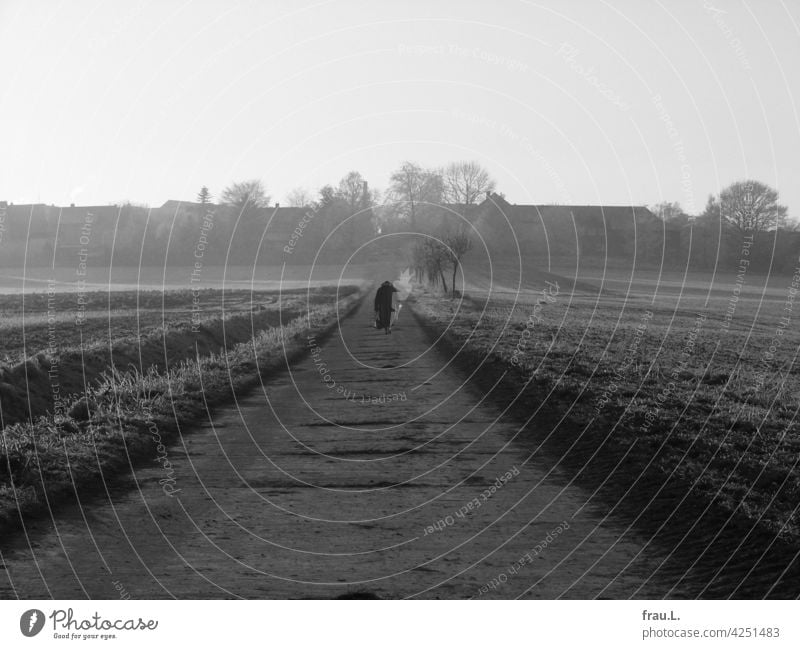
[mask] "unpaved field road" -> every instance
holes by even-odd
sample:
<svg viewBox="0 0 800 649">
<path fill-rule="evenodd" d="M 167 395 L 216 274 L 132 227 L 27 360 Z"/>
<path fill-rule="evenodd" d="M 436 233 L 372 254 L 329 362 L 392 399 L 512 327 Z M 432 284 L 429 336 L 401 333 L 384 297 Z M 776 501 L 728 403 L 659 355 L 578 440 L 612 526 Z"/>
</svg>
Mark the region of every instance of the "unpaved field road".
<svg viewBox="0 0 800 649">
<path fill-rule="evenodd" d="M 559 598 L 681 597 L 689 594 L 650 574 L 664 559 L 603 513 L 584 505 L 589 497 L 515 440 L 519 427 L 497 419 L 499 412 L 433 349 L 423 329 L 405 309 L 391 336 L 370 328 L 370 298 L 318 350 L 234 406 L 222 410 L 167 450 L 179 492 L 168 498 L 158 483 L 165 477 L 160 465 L 135 471 L 135 483 L 116 487 L 110 493 L 58 511 L 53 519 L 36 521 L 3 547 L 0 559 L 0 596 L 7 598 L 117 598 L 121 592 L 133 598 L 273 598 L 336 597 L 361 591 L 388 598 Z M 362 403 L 362 398 L 385 397 L 386 403 Z M 329 379 L 317 370 L 324 363 Z"/>
</svg>

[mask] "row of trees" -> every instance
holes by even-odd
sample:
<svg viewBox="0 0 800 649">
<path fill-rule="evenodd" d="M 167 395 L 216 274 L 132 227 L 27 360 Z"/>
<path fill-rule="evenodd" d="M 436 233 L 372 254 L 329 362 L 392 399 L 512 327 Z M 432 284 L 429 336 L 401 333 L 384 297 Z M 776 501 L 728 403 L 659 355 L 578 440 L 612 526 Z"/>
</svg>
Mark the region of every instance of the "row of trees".
<svg viewBox="0 0 800 649">
<path fill-rule="evenodd" d="M 322 187 L 316 200 L 309 190 L 301 187 L 293 189 L 287 196 L 287 202 L 289 207 L 309 207 L 314 208 L 340 201 L 354 211 L 368 209 L 377 204 L 380 194 L 369 189 L 367 182 L 358 171 L 351 171 L 343 177 L 335 187 L 329 184 Z M 271 198 L 267 193 L 262 182 L 257 179 L 235 182 L 224 189 L 221 195 L 221 204 L 245 210 L 263 208 L 269 205 Z M 197 202 L 201 204 L 212 204 L 212 196 L 207 186 L 203 186 L 197 195 Z"/>
<path fill-rule="evenodd" d="M 270 198 L 266 193 L 263 183 L 257 179 L 240 182 L 234 182 L 223 190 L 221 197 L 222 204 L 242 209 L 251 208 L 259 208 L 268 206 Z M 211 205 L 213 196 L 207 186 L 203 186 L 198 193 L 196 199 L 199 204 L 204 205 Z"/>
<path fill-rule="evenodd" d="M 287 195 L 288 205 L 305 209 L 281 214 L 281 224 L 269 206 L 271 199 L 260 179 L 234 182 L 221 191 L 217 202 L 207 186 L 197 193 L 197 204 L 176 205 L 173 211 L 152 211 L 137 205 L 109 206 L 109 214 L 92 226 L 92 246 L 102 245 L 116 265 L 192 265 L 201 234 L 204 264 L 280 263 L 287 238 L 304 212 L 314 212 L 297 251 L 287 261 L 305 263 L 322 250 L 319 261 L 340 261 L 380 234 L 413 233 L 409 236 L 379 237 L 376 244 L 364 248 L 376 258 L 405 258 L 419 279 L 455 294 L 458 274 L 473 245 L 473 228 L 477 227 L 491 255 L 502 255 L 521 244 L 525 258 L 535 264 L 572 255 L 616 255 L 650 263 L 707 268 L 738 261 L 744 237 L 749 237 L 751 270 L 778 272 L 792 271 L 796 264 L 800 236 L 783 236 L 786 230 L 798 228 L 789 219 L 776 190 L 760 182 L 747 180 L 734 183 L 710 198 L 702 215 L 688 216 L 677 203 L 661 203 L 651 208 L 662 221 L 636 216 L 636 223 L 585 218 L 577 226 L 562 214 L 516 223 L 511 233 L 505 219 L 475 218 L 475 208 L 497 184 L 483 166 L 473 161 L 455 162 L 440 168 L 429 168 L 407 160 L 392 173 L 385 193 L 373 190 L 359 171 L 351 171 L 334 184 L 327 184 L 314 193 L 298 187 Z M 20 236 L 49 242 L 48 260 L 55 253 L 52 243 L 59 229 L 57 208 L 38 225 L 20 221 Z M 7 219 L 6 240 L 16 239 L 15 219 Z M 71 262 L 75 251 L 63 250 Z M 66 241 L 61 227 L 61 244 Z"/>
<path fill-rule="evenodd" d="M 126 201 L 121 204 L 95 208 L 86 246 L 95 264 L 122 266 L 191 266 L 199 262 L 205 265 L 223 265 L 280 264 L 283 259 L 291 263 L 307 263 L 321 249 L 320 263 L 346 258 L 350 251 L 375 236 L 375 216 L 372 210 L 377 198 L 360 174 L 353 170 L 336 184 L 323 186 L 315 200 L 308 196 L 297 205 L 306 208 L 288 213 L 269 207 L 271 199 L 260 179 L 231 183 L 215 198 L 207 187 L 200 188 L 195 203 L 175 203 L 162 208 L 154 208 Z M 25 242 L 24 246 L 12 260 L 5 250 L 1 262 L 46 265 L 52 263 L 70 265 L 74 263 L 81 234 L 81 219 L 71 214 L 69 224 L 60 223 L 59 208 L 45 206 L 31 214 L 27 210 L 17 218 L 12 206 L 12 218 L 7 218 L 6 249 L 14 242 Z M 295 253 L 287 259 L 282 250 L 300 220 L 310 210 L 314 214 Z"/>
<path fill-rule="evenodd" d="M 799 225 L 795 222 L 788 222 L 787 207 L 779 203 L 778 191 L 763 183 L 753 180 L 742 180 L 734 183 L 723 189 L 718 196 L 710 195 L 703 213 L 696 218 L 702 220 L 722 220 L 737 232 L 745 236 L 756 235 L 775 229 L 796 229 Z M 678 202 L 662 202 L 651 208 L 654 213 L 666 222 L 687 224 L 694 219 L 685 213 Z"/>
<path fill-rule="evenodd" d="M 410 251 L 411 263 L 418 281 L 425 281 L 455 295 L 457 275 L 464 257 L 473 247 L 471 224 L 466 220 L 467 213 L 497 186 L 487 170 L 475 161 L 453 162 L 442 168 L 426 168 L 407 160 L 390 177 L 391 182 L 384 205 L 382 228 L 404 227 L 423 238 L 417 238 Z M 448 275 L 451 280 L 448 290 Z"/>
<path fill-rule="evenodd" d="M 457 295 L 456 281 L 463 257 L 472 249 L 472 239 L 469 233 L 463 228 L 455 231 L 445 233 L 441 237 L 428 237 L 416 243 L 412 252 L 412 263 L 417 281 L 425 281 L 434 286 L 441 286 L 444 292 L 448 292 L 446 273 L 452 273 L 451 289 L 453 296 Z"/>
<path fill-rule="evenodd" d="M 214 242 L 206 256 L 215 261 L 221 261 L 220 255 L 227 255 L 228 260 L 240 258 L 249 262 L 258 254 L 265 262 L 278 263 L 277 257 L 291 231 L 306 212 L 313 212 L 313 219 L 304 232 L 302 243 L 295 252 L 290 261 L 309 261 L 321 248 L 323 257 L 340 257 L 345 249 L 353 250 L 375 235 L 375 216 L 372 210 L 378 197 L 358 171 L 350 171 L 335 185 L 323 185 L 315 199 L 309 191 L 302 189 L 293 190 L 289 196 L 289 207 L 304 208 L 303 212 L 287 215 L 268 209 L 271 199 L 261 181 L 256 179 L 232 183 L 221 192 L 219 204 L 213 204 L 211 192 L 204 186 L 197 195 L 197 202 L 209 208 L 199 211 L 190 205 L 183 214 L 181 229 L 185 231 L 187 244 L 191 243 L 191 230 L 197 231 L 201 227 L 205 212 L 211 210 L 214 215 Z"/>
<path fill-rule="evenodd" d="M 423 217 L 442 204 L 446 204 L 462 211 L 478 203 L 487 192 L 494 191 L 495 182 L 488 173 L 479 163 L 472 161 L 452 163 L 443 168 L 424 168 L 416 163 L 408 161 L 402 164 L 391 176 L 386 202 L 394 208 L 388 212 L 390 217 L 406 219 L 413 232 L 420 227 L 427 227 Z"/>
<path fill-rule="evenodd" d="M 778 191 L 763 183 L 753 180 L 741 180 L 726 187 L 717 195 L 710 195 L 702 214 L 690 217 L 677 202 L 662 202 L 650 208 L 663 222 L 664 240 L 661 231 L 644 232 L 641 238 L 644 254 L 660 254 L 663 250 L 667 262 L 672 261 L 682 266 L 687 263 L 694 268 L 735 267 L 738 263 L 745 240 L 748 245 L 749 268 L 756 272 L 788 273 L 793 271 L 797 264 L 798 246 L 800 242 L 800 223 L 789 219 L 787 207 L 780 203 Z"/>
<path fill-rule="evenodd" d="M 421 235 L 405 251 L 420 281 L 425 281 L 448 292 L 455 292 L 457 276 L 463 258 L 473 246 L 468 224 L 463 218 L 468 210 L 479 203 L 488 192 L 494 191 L 496 184 L 486 169 L 474 161 L 455 162 L 440 168 L 426 168 L 414 162 L 406 161 L 392 174 L 389 187 L 385 193 L 372 190 L 359 172 L 352 171 L 344 176 L 337 185 L 324 185 L 315 198 L 309 190 L 301 187 L 293 189 L 287 196 L 288 206 L 313 209 L 315 222 L 324 224 L 320 231 L 327 234 L 336 230 L 334 241 L 325 243 L 333 249 L 345 247 L 352 250 L 376 234 L 404 231 Z M 231 184 L 221 194 L 222 203 L 238 211 L 241 217 L 268 204 L 270 199 L 259 180 Z M 204 186 L 196 198 L 200 204 L 210 203 L 211 194 Z"/>
<path fill-rule="evenodd" d="M 386 239 L 385 253 L 398 253 L 398 241 L 405 241 L 399 253 L 409 261 L 419 280 L 455 294 L 459 269 L 473 246 L 472 230 L 475 219 L 469 214 L 497 184 L 485 168 L 473 161 L 454 162 L 439 168 L 425 167 L 412 161 L 405 161 L 391 174 L 386 192 L 374 191 L 358 171 L 349 172 L 336 184 L 324 186 L 315 194 L 304 188 L 295 188 L 287 197 L 288 205 L 315 210 L 315 228 L 303 238 L 310 252 L 322 248 L 335 255 L 356 250 L 358 246 L 380 234 L 411 232 L 415 236 Z M 711 196 L 702 215 L 687 216 L 677 203 L 661 203 L 652 208 L 664 223 L 638 222 L 622 231 L 616 229 L 606 246 L 596 232 L 580 233 L 580 246 L 575 243 L 576 230 L 571 222 L 549 222 L 542 228 L 524 226 L 517 236 L 530 236 L 524 251 L 534 264 L 548 255 L 592 254 L 600 254 L 641 255 L 640 262 L 706 268 L 735 265 L 740 255 L 744 237 L 752 237 L 751 268 L 755 271 L 787 272 L 795 268 L 797 255 L 797 238 L 777 236 L 793 224 L 787 222 L 787 208 L 780 204 L 777 190 L 757 181 L 744 179 L 725 188 L 716 196 Z M 254 180 L 230 184 L 221 194 L 221 202 L 232 220 L 238 220 L 241 243 L 234 250 L 246 249 L 259 239 L 264 217 L 252 216 L 271 201 L 260 181 Z M 209 203 L 212 197 L 205 187 L 198 195 L 198 203 Z M 496 225 L 480 233 L 491 246 Z M 499 244 L 490 252 L 501 255 L 509 248 Z M 222 241 L 228 238 L 223 231 L 216 234 Z"/>
</svg>

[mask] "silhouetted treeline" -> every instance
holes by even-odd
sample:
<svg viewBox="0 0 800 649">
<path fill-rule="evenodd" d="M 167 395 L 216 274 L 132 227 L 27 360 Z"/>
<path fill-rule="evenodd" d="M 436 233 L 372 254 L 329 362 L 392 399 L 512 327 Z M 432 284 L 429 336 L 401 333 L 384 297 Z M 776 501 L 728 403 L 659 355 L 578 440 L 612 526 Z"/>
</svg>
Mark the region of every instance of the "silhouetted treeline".
<svg viewBox="0 0 800 649">
<path fill-rule="evenodd" d="M 800 232 L 784 228 L 754 232 L 742 231 L 717 214 L 693 218 L 685 217 L 664 221 L 644 207 L 558 206 L 493 206 L 475 218 L 475 232 L 498 260 L 515 258 L 518 250 L 527 263 L 544 266 L 552 264 L 574 266 L 578 264 L 601 267 L 606 263 L 636 265 L 643 268 L 654 268 L 732 271 L 744 257 L 750 273 L 792 274 L 800 263 Z"/>
<path fill-rule="evenodd" d="M 453 289 L 460 256 L 490 255 L 493 263 L 523 258 L 526 265 L 627 264 L 655 268 L 734 271 L 745 257 L 749 272 L 791 274 L 799 267 L 800 233 L 789 220 L 775 190 L 757 181 L 739 181 L 710 198 L 702 215 L 688 217 L 676 203 L 663 203 L 650 209 L 644 206 L 514 205 L 493 190 L 495 182 L 477 162 L 455 163 L 444 169 L 427 169 L 407 161 L 392 176 L 392 184 L 382 205 L 358 172 L 350 172 L 335 186 L 325 185 L 314 198 L 303 188 L 292 191 L 294 206 L 270 205 L 260 181 L 237 182 L 222 193 L 225 204 L 212 204 L 206 188 L 201 189 L 198 203 L 170 201 L 155 209 L 131 204 L 64 208 L 44 205 L 0 205 L 0 265 L 8 267 L 92 264 L 124 266 L 266 265 L 322 263 L 364 263 L 398 251 L 421 274 Z M 459 255 L 436 253 L 455 240 L 463 241 Z M 403 232 L 403 238 L 379 236 Z"/>
<path fill-rule="evenodd" d="M 340 259 L 374 236 L 375 228 L 371 206 L 365 201 L 354 206 L 335 194 L 326 192 L 317 203 L 304 207 L 267 206 L 263 207 L 168 202 L 158 209 L 134 205 L 73 207 L 64 208 L 42 205 L 13 205 L 7 206 L 0 246 L 0 265 L 8 267 L 37 266 L 72 266 L 87 258 L 94 264 L 126 266 L 192 266 L 198 263 L 212 265 L 279 265 L 283 263 L 308 263 L 316 257 L 319 263 Z"/>
</svg>

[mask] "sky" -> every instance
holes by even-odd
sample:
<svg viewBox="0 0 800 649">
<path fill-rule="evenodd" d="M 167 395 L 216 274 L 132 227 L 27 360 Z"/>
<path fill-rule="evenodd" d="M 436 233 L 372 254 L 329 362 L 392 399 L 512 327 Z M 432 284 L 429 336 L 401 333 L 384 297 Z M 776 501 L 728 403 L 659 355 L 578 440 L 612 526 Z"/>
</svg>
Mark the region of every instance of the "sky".
<svg viewBox="0 0 800 649">
<path fill-rule="evenodd" d="M 407 159 L 432 168 L 457 160 L 476 160 L 487 168 L 510 203 L 641 204 L 676 201 L 689 213 L 701 212 L 708 196 L 734 181 L 752 177 L 777 188 L 792 217 L 800 217 L 800 3 L 709 0 L 520 1 L 410 0 L 383 2 L 351 0 L 186 1 L 0 0 L 0 201 L 90 205 L 132 201 L 156 206 L 168 199 L 192 200 L 204 184 L 217 197 L 230 182 L 260 178 L 274 201 L 282 202 L 295 186 L 314 190 L 358 169 L 374 189 L 386 189 L 392 171 Z"/>
</svg>

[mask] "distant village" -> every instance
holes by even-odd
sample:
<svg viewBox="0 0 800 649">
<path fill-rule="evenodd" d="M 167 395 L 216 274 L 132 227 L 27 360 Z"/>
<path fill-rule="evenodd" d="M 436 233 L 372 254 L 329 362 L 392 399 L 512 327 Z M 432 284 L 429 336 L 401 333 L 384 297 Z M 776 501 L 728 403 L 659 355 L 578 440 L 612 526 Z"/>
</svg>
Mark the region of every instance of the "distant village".
<svg viewBox="0 0 800 649">
<path fill-rule="evenodd" d="M 336 187 L 324 186 L 315 200 L 307 194 L 290 206 L 266 202 L 259 181 L 239 184 L 216 204 L 204 187 L 196 201 L 169 200 L 155 208 L 131 204 L 80 206 L 0 203 L 0 267 L 80 266 L 88 263 L 121 266 L 191 267 L 199 262 L 217 265 L 270 265 L 338 262 L 357 252 L 361 262 L 377 258 L 391 233 L 412 232 L 436 236 L 457 230 L 470 237 L 472 255 L 490 255 L 495 260 L 510 260 L 519 254 L 526 264 L 539 265 L 583 263 L 597 265 L 634 262 L 640 267 L 655 267 L 733 270 L 739 260 L 742 235 L 753 238 L 748 261 L 752 272 L 792 273 L 800 252 L 800 234 L 790 220 L 761 221 L 756 231 L 746 231 L 722 212 L 723 201 L 711 197 L 703 215 L 686 216 L 677 204 L 665 203 L 658 206 L 514 204 L 494 190 L 494 182 L 484 183 L 481 193 L 447 196 L 441 177 L 415 166 L 411 169 L 420 176 L 412 183 L 402 167 L 393 177 L 393 189 L 380 198 L 356 172 L 351 172 Z"/>
</svg>

